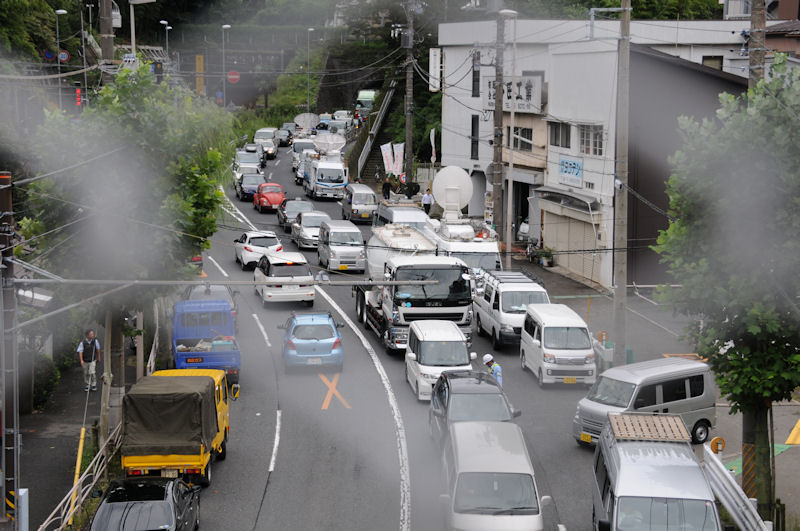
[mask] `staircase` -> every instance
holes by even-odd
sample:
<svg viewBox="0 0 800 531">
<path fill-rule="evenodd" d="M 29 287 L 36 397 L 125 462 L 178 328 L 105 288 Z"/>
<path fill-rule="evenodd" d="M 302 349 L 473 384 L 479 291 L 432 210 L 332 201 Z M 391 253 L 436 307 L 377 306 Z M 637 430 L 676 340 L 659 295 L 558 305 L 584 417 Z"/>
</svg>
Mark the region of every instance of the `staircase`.
<svg viewBox="0 0 800 531">
<path fill-rule="evenodd" d="M 381 174 L 385 176 L 384 166 L 380 146 L 392 140 L 392 136 L 382 127 L 374 141 L 367 160 L 361 173 L 362 183 L 374 186 L 379 191 L 381 184 L 375 181 L 375 177 L 376 169 L 380 168 Z"/>
</svg>

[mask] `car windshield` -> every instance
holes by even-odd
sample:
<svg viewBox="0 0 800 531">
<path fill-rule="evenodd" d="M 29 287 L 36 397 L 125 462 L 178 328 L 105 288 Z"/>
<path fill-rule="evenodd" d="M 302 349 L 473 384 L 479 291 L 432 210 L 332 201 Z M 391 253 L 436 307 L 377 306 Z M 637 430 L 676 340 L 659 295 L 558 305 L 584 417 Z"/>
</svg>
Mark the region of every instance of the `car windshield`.
<svg viewBox="0 0 800 531">
<path fill-rule="evenodd" d="M 586 328 L 582 327 L 544 327 L 544 346 L 549 349 L 568 350 L 583 350 L 592 348 L 590 337 Z"/>
<path fill-rule="evenodd" d="M 538 514 L 539 510 L 537 496 L 532 476 L 528 474 L 514 473 L 471 472 L 459 474 L 457 483 L 454 502 L 454 511 L 458 513 L 489 514 Z"/>
<path fill-rule="evenodd" d="M 271 269 L 271 275 L 275 277 L 291 277 L 312 276 L 311 272 L 307 264 L 274 264 Z"/>
<path fill-rule="evenodd" d="M 322 222 L 330 219 L 329 217 L 317 216 L 302 216 L 302 226 L 306 228 L 318 228 Z"/>
<path fill-rule="evenodd" d="M 458 366 L 470 364 L 470 360 L 466 345 L 464 341 L 421 341 L 419 344 L 419 350 L 417 357 L 419 364 L 427 366 Z"/>
<path fill-rule="evenodd" d="M 258 236 L 250 238 L 249 244 L 256 247 L 270 247 L 276 245 L 280 243 L 277 237 L 269 236 Z"/>
<path fill-rule="evenodd" d="M 620 497 L 617 507 L 616 529 L 620 531 L 654 531 L 659 530 L 716 531 L 719 527 L 713 501 L 686 499 L 633 497 Z"/>
<path fill-rule="evenodd" d="M 260 140 L 271 139 L 275 136 L 274 135 L 272 131 L 257 131 L 254 136 L 254 140 Z"/>
<path fill-rule="evenodd" d="M 500 256 L 498 252 L 483 253 L 467 252 L 454 252 L 449 255 L 458 258 L 465 262 L 470 269 L 475 269 L 492 270 L 499 269 L 500 260 Z"/>
<path fill-rule="evenodd" d="M 267 193 L 282 193 L 282 189 L 278 186 L 273 185 L 271 186 L 265 186 L 261 188 L 261 192 L 266 194 Z"/>
<path fill-rule="evenodd" d="M 331 232 L 329 239 L 329 243 L 333 245 L 362 245 L 363 241 L 361 233 L 356 231 L 350 232 Z"/>
<path fill-rule="evenodd" d="M 308 325 L 296 325 L 292 333 L 293 337 L 299 340 L 321 340 L 336 338 L 335 329 L 329 324 L 312 324 Z"/>
<path fill-rule="evenodd" d="M 244 174 L 242 180 L 242 185 L 256 185 L 264 181 L 263 177 L 260 174 L 255 173 L 251 174 Z"/>
<path fill-rule="evenodd" d="M 340 183 L 344 182 L 344 174 L 343 170 L 339 169 L 332 169 L 326 168 L 324 169 L 320 169 L 318 173 L 318 181 L 323 182 Z"/>
<path fill-rule="evenodd" d="M 265 149 L 272 148 L 276 147 L 272 139 L 268 139 L 263 142 L 263 145 Z"/>
<path fill-rule="evenodd" d="M 285 130 L 279 130 L 277 134 L 279 137 L 284 138 L 288 138 L 289 134 L 289 132 Z"/>
<path fill-rule="evenodd" d="M 630 402 L 635 388 L 634 384 L 617 380 L 604 376 L 599 376 L 587 395 L 587 399 L 594 402 L 616 407 L 626 407 Z"/>
<path fill-rule="evenodd" d="M 307 141 L 298 141 L 293 144 L 293 151 L 298 154 L 303 152 L 305 150 L 310 149 L 314 149 L 314 143 Z"/>
<path fill-rule="evenodd" d="M 500 297 L 502 311 L 508 313 L 525 313 L 527 304 L 549 303 L 549 300 L 546 292 L 542 291 L 509 291 L 507 292 L 501 292 Z"/>
<path fill-rule="evenodd" d="M 372 205 L 376 204 L 376 198 L 374 194 L 368 193 L 358 193 L 353 195 L 352 203 L 362 205 Z"/>
<path fill-rule="evenodd" d="M 211 285 L 207 286 L 196 286 L 192 288 L 188 295 L 188 300 L 226 300 L 233 308 L 233 300 L 229 288 L 223 285 Z"/>
<path fill-rule="evenodd" d="M 254 152 L 241 152 L 241 151 L 237 153 L 237 159 L 239 163 L 260 163 L 260 157 L 258 153 Z"/>
<path fill-rule="evenodd" d="M 396 280 L 400 282 L 407 280 L 421 281 L 430 280 L 438 281 L 438 284 L 420 285 L 396 285 L 395 296 L 396 301 L 401 303 L 411 300 L 441 300 L 458 301 L 471 298 L 470 282 L 462 277 L 467 271 L 458 266 L 452 268 L 425 269 L 413 268 L 400 268 L 396 274 Z"/>
<path fill-rule="evenodd" d="M 134 531 L 156 529 L 172 529 L 174 516 L 170 504 L 165 501 L 127 501 L 116 504 L 102 503 L 93 520 L 92 530 L 120 529 Z M 138 527 L 135 522 L 145 522 L 147 527 Z"/>
<path fill-rule="evenodd" d="M 294 215 L 295 217 L 297 213 L 310 211 L 313 210 L 313 205 L 308 202 L 303 201 L 301 202 L 287 202 L 285 209 L 287 216 Z"/>
<path fill-rule="evenodd" d="M 473 394 L 461 393 L 455 393 L 451 395 L 448 411 L 448 417 L 450 421 L 507 421 L 513 418 L 507 402 L 501 394 L 477 393 Z"/>
</svg>

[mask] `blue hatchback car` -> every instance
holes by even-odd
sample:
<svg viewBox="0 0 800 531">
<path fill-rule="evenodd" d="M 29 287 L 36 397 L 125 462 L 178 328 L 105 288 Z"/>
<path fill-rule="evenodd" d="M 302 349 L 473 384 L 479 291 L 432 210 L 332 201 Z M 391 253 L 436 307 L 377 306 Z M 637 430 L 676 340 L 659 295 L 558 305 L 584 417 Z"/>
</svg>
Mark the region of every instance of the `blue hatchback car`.
<svg viewBox="0 0 800 531">
<path fill-rule="evenodd" d="M 278 327 L 284 329 L 283 348 L 284 365 L 287 370 L 298 367 L 334 366 L 341 372 L 343 361 L 342 337 L 338 329 L 344 326 L 343 323 L 336 323 L 330 311 L 323 313 L 293 313 L 284 325 Z"/>
</svg>

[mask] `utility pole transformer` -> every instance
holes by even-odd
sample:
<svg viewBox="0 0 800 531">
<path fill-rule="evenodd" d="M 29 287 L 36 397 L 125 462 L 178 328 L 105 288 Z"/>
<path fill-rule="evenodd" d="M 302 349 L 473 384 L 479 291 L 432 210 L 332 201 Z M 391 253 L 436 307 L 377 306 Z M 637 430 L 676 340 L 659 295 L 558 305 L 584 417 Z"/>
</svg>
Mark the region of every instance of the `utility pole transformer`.
<svg viewBox="0 0 800 531">
<path fill-rule="evenodd" d="M 618 45 L 617 97 L 615 152 L 616 166 L 615 178 L 614 223 L 614 337 L 614 347 L 613 360 L 614 366 L 624 365 L 626 361 L 627 262 L 628 232 L 627 219 L 628 215 L 627 208 L 629 112 L 630 48 L 631 0 L 622 0 L 622 11 L 620 31 L 620 39 Z"/>
<path fill-rule="evenodd" d="M 504 78 L 503 74 L 505 41 L 505 19 L 501 14 L 497 13 L 494 93 L 495 93 L 493 119 L 494 126 L 493 143 L 492 182 L 493 224 L 498 233 L 502 233 L 505 219 L 503 197 L 503 163 L 502 159 L 503 149 L 503 98 Z M 506 252 L 510 252 L 510 242 L 506 242 Z"/>
</svg>

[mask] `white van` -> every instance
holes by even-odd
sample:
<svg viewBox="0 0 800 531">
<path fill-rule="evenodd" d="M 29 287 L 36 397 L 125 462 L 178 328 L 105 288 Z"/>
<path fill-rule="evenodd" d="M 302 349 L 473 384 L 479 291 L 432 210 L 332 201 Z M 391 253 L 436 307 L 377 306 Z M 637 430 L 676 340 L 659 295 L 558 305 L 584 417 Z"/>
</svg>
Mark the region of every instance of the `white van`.
<svg viewBox="0 0 800 531">
<path fill-rule="evenodd" d="M 372 222 L 377 206 L 377 197 L 374 191 L 368 186 L 364 184 L 354 183 L 349 183 L 346 188 L 344 197 L 341 202 L 342 218 L 355 222 L 360 221 Z"/>
<path fill-rule="evenodd" d="M 361 231 L 351 221 L 339 220 L 325 220 L 320 226 L 318 245 L 318 257 L 319 265 L 329 270 L 355 270 L 363 272 L 366 268 L 366 258 L 364 242 Z"/>
<path fill-rule="evenodd" d="M 467 352 L 467 338 L 454 322 L 441 320 L 420 320 L 412 322 L 409 328 L 408 339 L 405 355 L 406 379 L 419 400 L 430 400 L 433 387 L 442 372 L 449 370 L 468 370 L 472 369 L 471 361 L 477 358 L 476 352 Z"/>
<path fill-rule="evenodd" d="M 523 369 L 528 369 L 537 376 L 540 387 L 550 383 L 559 383 L 572 384 L 581 383 L 589 385 L 595 382 L 597 373 L 592 339 L 587 326 L 580 316 L 567 306 L 562 304 L 529 304 L 527 309 L 521 333 L 520 359 Z"/>
<path fill-rule="evenodd" d="M 261 257 L 254 271 L 255 293 L 261 300 L 262 304 L 265 308 L 269 302 L 304 301 L 307 306 L 313 306 L 315 290 L 313 284 L 314 280 L 310 269 L 303 254 L 298 252 L 277 252 L 265 255 Z M 304 282 L 303 284 L 270 284 L 271 280 L 281 281 L 286 280 Z"/>
<path fill-rule="evenodd" d="M 630 411 L 650 413 L 666 413 L 680 415 L 694 442 L 698 444 L 705 442 L 716 423 L 716 389 L 713 374 L 707 364 L 699 361 L 672 357 L 636 363 L 610 368 L 602 373 L 586 397 L 580 400 L 573 421 L 573 435 L 578 443 L 595 444 L 610 413 Z"/>
<path fill-rule="evenodd" d="M 407 225 L 424 232 L 428 223 L 429 219 L 428 215 L 420 208 L 411 203 L 406 203 L 391 201 L 381 201 L 377 207 L 373 223 L 373 227 L 381 227 L 388 224 L 396 224 Z"/>
<path fill-rule="evenodd" d="M 467 421 L 452 423 L 443 453 L 442 466 L 442 480 L 447 492 L 440 497 L 446 505 L 447 528 L 468 531 L 501 530 L 530 530 L 539 531 L 544 529 L 542 506 L 548 504 L 553 500 L 548 496 L 539 497 L 532 465 L 521 428 L 514 423 L 498 421 Z"/>
</svg>

